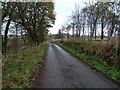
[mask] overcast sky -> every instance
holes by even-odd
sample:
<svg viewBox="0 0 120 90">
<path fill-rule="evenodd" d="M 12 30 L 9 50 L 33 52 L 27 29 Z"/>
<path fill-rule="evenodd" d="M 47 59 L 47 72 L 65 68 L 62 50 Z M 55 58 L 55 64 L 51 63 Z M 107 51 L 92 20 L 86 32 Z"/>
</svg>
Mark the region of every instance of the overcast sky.
<svg viewBox="0 0 120 90">
<path fill-rule="evenodd" d="M 53 26 L 54 27 L 49 29 L 49 33 L 55 34 L 59 32 L 58 31 L 65 22 L 67 20 L 68 16 L 71 16 L 72 12 L 72 10 L 73 12 L 75 8 L 75 4 L 79 4 L 81 9 L 83 7 L 85 6 L 84 2 L 88 2 L 92 0 L 54 0 L 55 4 L 55 10 L 56 16 L 55 25 Z"/>
</svg>

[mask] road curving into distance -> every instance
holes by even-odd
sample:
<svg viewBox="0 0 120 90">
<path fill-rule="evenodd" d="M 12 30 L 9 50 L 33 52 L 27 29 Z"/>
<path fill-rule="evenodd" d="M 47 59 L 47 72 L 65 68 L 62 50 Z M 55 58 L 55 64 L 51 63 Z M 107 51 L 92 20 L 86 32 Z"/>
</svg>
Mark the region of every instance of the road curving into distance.
<svg viewBox="0 0 120 90">
<path fill-rule="evenodd" d="M 42 77 L 40 79 L 36 80 L 36 82 L 33 86 L 33 87 L 38 88 L 118 88 L 118 85 L 114 82 L 111 80 L 110 80 L 103 75 L 98 72 L 80 60 L 63 49 L 57 45 L 52 43 L 49 43 L 48 53 L 47 55 L 47 59 L 45 63 Z"/>
</svg>

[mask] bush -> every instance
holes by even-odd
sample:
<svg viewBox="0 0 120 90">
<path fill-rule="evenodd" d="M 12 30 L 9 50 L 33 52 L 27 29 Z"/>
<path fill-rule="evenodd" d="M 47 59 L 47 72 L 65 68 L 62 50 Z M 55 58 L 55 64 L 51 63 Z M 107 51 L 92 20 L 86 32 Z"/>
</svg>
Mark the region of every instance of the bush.
<svg viewBox="0 0 120 90">
<path fill-rule="evenodd" d="M 97 41 L 96 42 L 94 41 L 80 40 L 66 40 L 65 42 L 65 40 L 59 43 L 64 43 L 65 45 L 70 47 L 79 52 L 83 53 L 83 52 L 87 54 L 92 56 L 96 56 L 102 59 L 104 63 L 105 62 L 109 64 L 112 65 L 113 65 L 113 64 L 115 60 L 114 61 L 115 57 L 116 49 L 114 44 L 112 42 L 111 44 L 107 42 Z M 118 66 L 117 64 L 116 66 Z"/>
</svg>

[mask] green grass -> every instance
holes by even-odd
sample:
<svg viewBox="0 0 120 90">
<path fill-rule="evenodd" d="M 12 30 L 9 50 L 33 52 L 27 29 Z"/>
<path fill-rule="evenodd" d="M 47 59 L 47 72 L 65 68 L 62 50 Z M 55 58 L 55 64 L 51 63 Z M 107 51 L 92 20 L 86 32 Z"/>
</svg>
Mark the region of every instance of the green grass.
<svg viewBox="0 0 120 90">
<path fill-rule="evenodd" d="M 53 42 L 59 45 L 70 52 L 71 53 L 85 61 L 85 62 L 89 64 L 93 67 L 96 68 L 96 69 L 104 74 L 105 74 L 111 78 L 118 81 L 120 80 L 120 70 L 119 69 L 107 64 L 103 63 L 102 61 L 103 60 L 95 56 L 91 56 L 86 54 L 87 53 L 80 52 L 80 50 L 75 50 L 75 48 L 71 48 L 70 44 L 69 46 L 62 42 L 63 43 L 57 42 Z"/>
<path fill-rule="evenodd" d="M 4 60 L 3 58 L 3 80 L 2 78 L 3 82 L 3 88 L 29 88 L 31 87 L 30 83 L 32 78 L 36 75 L 38 69 L 41 65 L 42 62 L 44 62 L 44 57 L 46 49 L 47 51 L 48 44 L 41 44 L 41 45 L 34 48 L 21 51 L 19 53 L 11 55 L 10 56 L 5 58 Z"/>
</svg>

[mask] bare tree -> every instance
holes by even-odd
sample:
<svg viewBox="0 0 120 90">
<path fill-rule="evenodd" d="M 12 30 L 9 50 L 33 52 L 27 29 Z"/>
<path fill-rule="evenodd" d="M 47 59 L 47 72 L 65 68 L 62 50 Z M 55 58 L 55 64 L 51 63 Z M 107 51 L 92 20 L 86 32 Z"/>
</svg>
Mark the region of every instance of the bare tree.
<svg viewBox="0 0 120 90">
<path fill-rule="evenodd" d="M 117 38 L 116 43 L 116 53 L 115 57 L 114 66 L 118 65 L 116 66 L 119 67 L 120 65 L 120 11 L 119 13 L 120 7 L 120 1 L 116 1 L 118 2 L 115 2 L 116 8 L 115 6 L 116 10 L 116 14 L 118 14 L 118 19 L 117 23 L 118 21 L 117 28 L 117 37 L 116 40 Z"/>
</svg>

